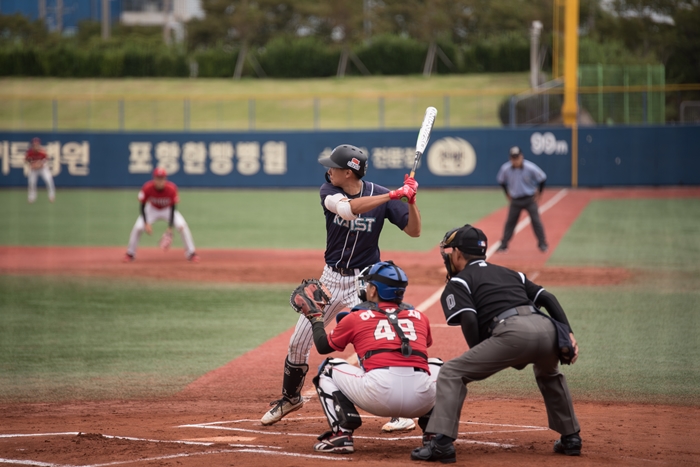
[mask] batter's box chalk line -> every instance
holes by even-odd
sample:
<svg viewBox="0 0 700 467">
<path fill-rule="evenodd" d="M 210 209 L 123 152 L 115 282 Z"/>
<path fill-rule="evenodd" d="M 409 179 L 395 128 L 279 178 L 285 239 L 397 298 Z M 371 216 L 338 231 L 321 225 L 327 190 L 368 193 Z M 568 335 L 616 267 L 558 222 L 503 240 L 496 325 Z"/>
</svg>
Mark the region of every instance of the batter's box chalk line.
<svg viewBox="0 0 700 467">
<path fill-rule="evenodd" d="M 317 433 L 260 430 L 256 428 L 237 427 L 226 425 L 240 424 L 260 426 L 259 419 L 240 419 L 234 420 L 181 425 L 177 428 L 195 428 L 231 431 L 250 434 L 301 437 L 318 437 Z M 459 431 L 460 436 L 491 434 L 542 431 L 547 431 L 547 427 L 524 425 L 503 424 L 461 421 L 460 425 L 494 427 L 498 429 Z M 417 436 L 381 437 L 361 435 L 353 435 L 354 438 L 381 441 L 392 441 L 421 439 L 423 436 Z M 517 445 L 469 439 L 457 439 L 457 443 L 474 444 L 505 448 L 511 448 Z M 326 420 L 321 416 L 313 417 L 289 417 L 285 419 L 287 422 L 317 420 Z M 368 415 L 363 415 L 363 418 L 387 418 Z"/>
<path fill-rule="evenodd" d="M 191 453 L 181 453 L 151 457 L 141 457 L 134 459 L 91 464 L 66 464 L 26 459 L 20 459 L 0 458 L 0 464 L 33 466 L 40 467 L 105 467 L 126 464 L 133 464 L 179 458 L 211 455 L 245 453 L 303 458 L 339 461 L 347 461 L 352 459 L 325 455 L 303 454 L 283 451 L 279 446 L 236 444 L 228 443 L 229 446 L 237 449 L 222 449 Z M 144 438 L 99 434 L 102 438 L 157 443 L 169 443 L 183 445 L 211 446 L 215 444 L 220 445 L 225 443 L 203 442 L 180 440 L 164 440 Z M 0 435 L 0 439 L 7 439 L 33 437 L 64 436 L 76 436 L 88 433 L 76 432 L 59 432 L 57 433 L 15 434 L 6 434 Z"/>
</svg>

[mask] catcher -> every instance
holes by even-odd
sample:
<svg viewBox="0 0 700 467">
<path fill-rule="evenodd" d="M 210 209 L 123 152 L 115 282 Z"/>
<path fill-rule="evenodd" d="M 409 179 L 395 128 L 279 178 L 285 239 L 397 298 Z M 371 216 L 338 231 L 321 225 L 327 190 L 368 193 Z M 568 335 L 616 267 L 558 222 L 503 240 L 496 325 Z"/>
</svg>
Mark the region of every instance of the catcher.
<svg viewBox="0 0 700 467">
<path fill-rule="evenodd" d="M 192 235 L 184 218 L 176 208 L 179 199 L 177 187 L 174 183 L 167 181 L 167 174 L 164 168 L 156 168 L 153 172 L 153 180 L 145 183 L 139 193 L 138 198 L 141 204 L 141 213 L 131 231 L 128 249 L 122 261 L 127 262 L 134 261 L 137 247 L 142 233 L 152 234 L 152 223 L 159 220 L 164 220 L 168 222 L 168 227 L 159 241 L 159 245 L 164 251 L 168 250 L 172 242 L 172 232 L 173 226 L 180 232 L 185 248 L 185 257 L 192 262 L 199 262 L 199 257 L 196 253 Z"/>
<path fill-rule="evenodd" d="M 48 159 L 46 153 L 41 145 L 41 141 L 38 137 L 32 138 L 32 146 L 26 151 L 25 159 L 30 167 L 28 174 L 28 203 L 35 203 L 37 195 L 37 179 L 40 175 L 45 183 L 47 188 L 49 201 L 53 203 L 55 199 L 55 189 L 52 175 L 47 164 Z"/>
<path fill-rule="evenodd" d="M 361 368 L 356 367 L 341 359 L 329 358 L 322 363 L 313 382 L 331 429 L 317 438 L 319 442 L 314 445 L 314 451 L 345 454 L 354 452 L 353 433 L 362 423 L 357 407 L 377 416 L 419 418 L 418 424 L 424 429 L 428 421 L 428 415 L 435 403 L 436 383 L 442 361 L 435 358 L 428 359 L 427 350 L 433 343 L 428 318 L 410 305 L 402 302 L 408 279 L 404 271 L 390 261 L 383 261 L 366 268 L 358 278 L 358 295 L 363 302 L 350 311 L 337 314 L 337 326 L 327 335 L 324 328 L 323 311 L 332 298 L 325 286 L 315 279 L 306 280 L 293 291 L 290 300 L 293 308 L 312 322 L 314 344 L 318 352 L 323 355 L 342 350 L 352 344 L 360 360 Z"/>
</svg>

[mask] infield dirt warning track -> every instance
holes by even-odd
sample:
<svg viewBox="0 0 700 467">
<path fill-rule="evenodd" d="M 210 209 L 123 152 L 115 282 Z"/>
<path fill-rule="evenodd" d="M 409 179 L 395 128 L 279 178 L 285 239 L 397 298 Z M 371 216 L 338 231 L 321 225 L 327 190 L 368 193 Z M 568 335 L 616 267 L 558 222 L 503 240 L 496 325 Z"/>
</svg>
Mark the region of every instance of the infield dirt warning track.
<svg viewBox="0 0 700 467">
<path fill-rule="evenodd" d="M 271 400 L 279 398 L 282 364 L 291 332 L 291 328 L 226 365 L 202 376 L 173 397 L 156 400 L 72 401 L 60 403 L 0 404 L 0 465 L 28 465 L 52 467 L 131 465 L 136 466 L 302 466 L 343 465 L 396 466 L 410 464 L 409 451 L 420 444 L 419 431 L 388 435 L 379 430 L 386 420 L 366 415 L 355 437 L 355 454 L 344 456 L 313 453 L 314 438 L 328 427 L 309 380 L 304 391 L 311 399 L 303 408 L 274 425 L 265 427 L 258 422 Z M 551 452 L 557 434 L 548 430 L 544 405 L 540 399 L 499 399 L 468 396 L 463 411 L 457 450 L 458 465 L 496 466 L 589 465 L 603 466 L 636 465 L 700 465 L 699 424 L 700 408 L 642 404 L 575 402 L 584 441 L 582 457 L 566 458 Z M 322 251 L 275 251 L 201 250 L 202 263 L 185 265 L 180 251 L 142 250 L 136 263 L 121 264 L 122 248 L 58 248 L 0 247 L 0 274 L 61 274 L 196 281 L 294 283 L 305 277 L 319 276 L 322 263 Z M 530 226 L 525 222 L 504 255 L 495 255 L 491 260 L 523 271 L 537 282 L 547 284 L 618 283 L 635 280 L 635 273 L 624 269 L 550 268 L 544 264 L 569 227 L 591 199 L 633 197 L 700 197 L 700 188 L 684 189 L 608 190 L 549 190 L 541 206 L 551 202 L 543 217 L 550 245 L 549 253 L 538 252 Z M 437 250 L 424 253 L 385 252 L 383 256 L 400 264 L 412 278 L 406 300 L 418 306 L 431 319 L 435 343 L 430 353 L 448 360 L 465 349 L 460 331 L 443 326 L 444 319 L 435 298 L 444 281 L 443 266 Z M 494 243 L 500 236 L 506 210 L 500 210 L 476 223 Z M 265 255 L 273 255 L 277 266 L 272 276 Z M 320 363 L 321 357 L 312 350 L 311 369 Z M 456 220 L 457 226 L 469 220 Z"/>
</svg>

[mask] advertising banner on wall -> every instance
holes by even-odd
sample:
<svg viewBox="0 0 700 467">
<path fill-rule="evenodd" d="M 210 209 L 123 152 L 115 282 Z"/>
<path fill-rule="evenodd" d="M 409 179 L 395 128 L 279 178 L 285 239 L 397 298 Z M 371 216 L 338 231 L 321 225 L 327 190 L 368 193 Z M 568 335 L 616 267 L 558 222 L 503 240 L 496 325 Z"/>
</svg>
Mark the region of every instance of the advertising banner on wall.
<svg viewBox="0 0 700 467">
<path fill-rule="evenodd" d="M 50 169 L 58 186 L 105 187 L 139 186 L 147 180 L 155 167 L 165 167 L 171 180 L 183 187 L 311 187 L 323 184 L 324 168 L 317 162 L 318 158 L 340 144 L 351 144 L 365 149 L 369 157 L 368 179 L 389 187 L 399 186 L 412 167 L 417 131 L 329 131 L 324 132 L 159 133 L 117 132 L 91 133 L 28 133 L 22 132 L 0 133 L 0 186 L 18 186 L 26 184 L 27 166 L 24 162 L 24 155 L 33 137 L 39 137 L 48 156 Z M 486 130 L 435 130 L 415 175 L 423 187 L 460 186 L 496 186 L 495 176 L 500 166 L 508 160 L 508 149 L 514 145 L 520 146 L 526 157 L 542 167 L 547 173 L 551 184 L 566 185 L 570 183 L 570 148 L 569 132 L 564 130 L 534 131 L 490 129 Z"/>
<path fill-rule="evenodd" d="M 154 167 L 163 167 L 173 182 L 183 187 L 315 187 L 323 183 L 324 169 L 316 160 L 340 144 L 351 144 L 365 150 L 370 158 L 367 179 L 390 188 L 400 186 L 413 164 L 417 131 L 394 130 L 390 131 L 226 132 L 92 132 L 86 133 L 56 132 L 52 133 L 0 132 L 0 186 L 24 186 L 29 168 L 23 158 L 32 138 L 39 137 L 48 156 L 48 163 L 57 186 L 92 187 L 139 187 L 149 178 Z M 572 184 L 571 130 L 559 128 L 499 129 L 463 130 L 435 129 L 415 176 L 422 187 L 496 186 L 496 175 L 501 165 L 507 162 L 510 146 L 519 146 L 526 158 L 541 167 L 547 175 L 547 186 L 568 186 Z M 578 164 L 578 186 L 587 186 L 700 184 L 700 128 L 696 126 L 678 127 L 608 127 L 580 128 L 579 133 Z"/>
</svg>

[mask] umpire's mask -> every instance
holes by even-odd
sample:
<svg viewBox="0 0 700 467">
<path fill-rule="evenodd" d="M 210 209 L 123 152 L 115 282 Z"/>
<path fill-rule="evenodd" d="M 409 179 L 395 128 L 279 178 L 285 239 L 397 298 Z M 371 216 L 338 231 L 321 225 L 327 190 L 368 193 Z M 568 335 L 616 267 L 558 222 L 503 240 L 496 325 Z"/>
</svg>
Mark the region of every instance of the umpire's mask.
<svg viewBox="0 0 700 467">
<path fill-rule="evenodd" d="M 487 248 L 487 238 L 483 231 L 468 224 L 461 227 L 453 229 L 447 232 L 440 244 L 440 252 L 444 262 L 447 272 L 447 280 L 459 273 L 452 261 L 450 255 L 444 251 L 447 248 L 457 248 L 462 252 L 471 255 L 485 257 Z"/>
</svg>

